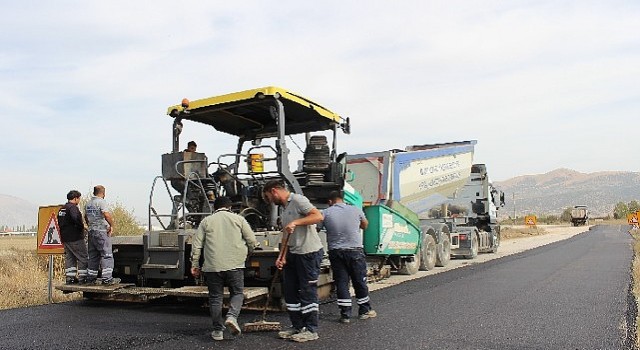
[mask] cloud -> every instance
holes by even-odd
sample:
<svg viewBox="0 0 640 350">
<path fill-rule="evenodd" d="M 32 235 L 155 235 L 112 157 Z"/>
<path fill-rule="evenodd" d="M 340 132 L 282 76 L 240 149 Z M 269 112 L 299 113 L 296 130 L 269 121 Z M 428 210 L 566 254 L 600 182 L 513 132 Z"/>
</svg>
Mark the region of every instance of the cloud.
<svg viewBox="0 0 640 350">
<path fill-rule="evenodd" d="M 282 86 L 310 98 L 345 117 L 351 117 L 354 133 L 339 142 L 350 153 L 370 152 L 419 144 L 477 139 L 476 161 L 485 162 L 495 180 L 530 173 L 542 173 L 561 166 L 581 171 L 638 170 L 624 155 L 635 146 L 634 123 L 639 105 L 640 5 L 632 1 L 597 2 L 593 1 L 485 1 L 424 1 L 349 3 L 334 1 L 310 4 L 290 1 L 254 3 L 145 1 L 92 3 L 62 2 L 47 4 L 25 1 L 5 4 L 7 15 L 0 24 L 0 42 L 5 49 L 0 55 L 0 117 L 6 126 L 0 139 L 0 162 L 11 166 L 0 174 L 0 193 L 19 196 L 40 204 L 57 203 L 70 188 L 90 189 L 93 184 L 104 183 L 118 200 L 145 216 L 151 180 L 160 172 L 160 154 L 171 151 L 171 118 L 165 115 L 167 106 L 178 103 L 184 97 L 195 99 L 268 85 Z M 235 141 L 195 126 L 185 129 L 183 140 L 194 139 L 210 157 L 234 150 Z"/>
</svg>

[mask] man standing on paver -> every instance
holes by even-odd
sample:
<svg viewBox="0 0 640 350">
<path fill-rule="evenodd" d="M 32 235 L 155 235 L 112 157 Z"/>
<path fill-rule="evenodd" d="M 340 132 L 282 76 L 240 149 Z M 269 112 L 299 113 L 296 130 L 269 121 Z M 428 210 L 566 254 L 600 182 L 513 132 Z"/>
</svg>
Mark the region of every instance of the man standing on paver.
<svg viewBox="0 0 640 350">
<path fill-rule="evenodd" d="M 87 275 L 87 245 L 85 241 L 85 231 L 83 218 L 78 206 L 82 194 L 76 190 L 71 190 L 67 195 L 68 202 L 58 211 L 58 221 L 60 228 L 60 232 L 64 247 L 65 257 L 65 268 L 66 284 L 85 284 Z"/>
<path fill-rule="evenodd" d="M 263 189 L 263 195 L 267 201 L 283 207 L 281 218 L 284 233 L 283 237 L 289 234 L 288 247 L 288 252 L 284 258 L 276 260 L 276 267 L 284 269 L 284 295 L 287 309 L 293 328 L 279 332 L 279 338 L 290 339 L 297 342 L 304 342 L 318 339 L 319 304 L 317 288 L 322 258 L 324 253 L 322 243 L 316 230 L 316 224 L 322 221 L 322 214 L 304 195 L 291 193 L 282 181 L 273 180 L 266 183 Z"/>
<path fill-rule="evenodd" d="M 89 227 L 88 242 L 88 254 L 89 258 L 87 283 L 96 283 L 99 267 L 102 267 L 101 283 L 107 285 L 119 284 L 120 279 L 112 277 L 114 265 L 111 240 L 110 238 L 113 234 L 114 222 L 113 218 L 104 199 L 105 195 L 105 187 L 101 185 L 94 186 L 93 196 L 87 203 L 85 207 L 85 219 Z"/>
<path fill-rule="evenodd" d="M 329 195 L 329 207 L 323 211 L 324 219 L 322 225 L 326 231 L 328 250 L 337 292 L 337 302 L 340 309 L 340 323 L 349 323 L 352 309 L 352 301 L 349 286 L 350 279 L 356 294 L 356 302 L 359 308 L 358 314 L 360 319 L 365 319 L 376 317 L 377 313 L 371 308 L 366 273 L 367 269 L 362 239 L 361 229 L 366 229 L 368 222 L 360 208 L 345 203 L 342 194 L 337 191 L 332 191 Z"/>
</svg>

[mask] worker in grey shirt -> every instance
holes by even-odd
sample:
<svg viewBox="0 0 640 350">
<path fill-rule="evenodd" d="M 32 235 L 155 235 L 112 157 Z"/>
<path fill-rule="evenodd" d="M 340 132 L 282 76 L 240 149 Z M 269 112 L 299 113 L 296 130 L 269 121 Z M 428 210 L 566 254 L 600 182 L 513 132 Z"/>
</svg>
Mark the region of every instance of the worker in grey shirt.
<svg viewBox="0 0 640 350">
<path fill-rule="evenodd" d="M 100 265 L 102 269 L 101 283 L 107 285 L 118 284 L 121 280 L 112 276 L 114 265 L 111 238 L 114 232 L 114 220 L 104 199 L 106 191 L 104 186 L 100 185 L 95 185 L 93 192 L 93 196 L 87 203 L 85 207 L 85 217 L 88 227 L 88 270 L 87 283 L 93 283 L 98 282 L 97 277 Z"/>
<path fill-rule="evenodd" d="M 268 201 L 282 207 L 281 219 L 284 233 L 289 236 L 288 244 L 288 251 L 284 258 L 276 260 L 276 266 L 284 271 L 284 295 L 287 309 L 293 328 L 279 332 L 279 338 L 290 339 L 297 342 L 304 342 L 318 339 L 319 304 L 317 286 L 322 258 L 324 253 L 322 243 L 316 230 L 316 224 L 322 221 L 322 214 L 304 195 L 291 193 L 282 181 L 273 180 L 266 183 L 263 189 L 264 198 Z"/>
<path fill-rule="evenodd" d="M 200 275 L 200 271 L 204 272 L 205 280 L 208 288 L 210 309 L 213 325 L 213 331 L 211 335 L 214 340 L 224 340 L 223 332 L 226 325 L 234 335 L 240 334 L 241 330 L 237 321 L 243 303 L 244 275 L 244 268 L 247 257 L 257 245 L 255 235 L 245 218 L 230 211 L 232 203 L 228 197 L 218 197 L 214 202 L 214 213 L 203 219 L 198 228 L 197 233 L 192 243 L 191 271 L 195 278 Z M 222 319 L 223 286 L 228 285 L 230 296 L 230 305 L 224 323 Z M 204 257 L 204 262 L 201 269 L 199 264 L 201 253 Z"/>
<path fill-rule="evenodd" d="M 337 301 L 340 311 L 340 323 L 349 323 L 352 309 L 352 301 L 349 286 L 349 280 L 352 283 L 356 297 L 356 302 L 359 308 L 358 314 L 360 319 L 366 319 L 374 317 L 378 314 L 371 308 L 366 273 L 367 273 L 366 260 L 363 249 L 361 229 L 366 229 L 368 222 L 361 209 L 345 203 L 341 191 L 332 191 L 329 195 L 329 207 L 323 211 L 324 219 L 321 226 L 325 227 L 330 260 L 337 291 Z"/>
</svg>

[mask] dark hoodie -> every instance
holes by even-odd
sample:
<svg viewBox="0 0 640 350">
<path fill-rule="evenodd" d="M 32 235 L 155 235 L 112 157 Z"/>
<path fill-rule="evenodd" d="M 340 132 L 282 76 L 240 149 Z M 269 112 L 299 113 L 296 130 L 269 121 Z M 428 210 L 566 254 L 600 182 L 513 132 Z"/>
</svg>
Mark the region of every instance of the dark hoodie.
<svg viewBox="0 0 640 350">
<path fill-rule="evenodd" d="M 68 201 L 58 213 L 58 222 L 60 227 L 62 242 L 71 242 L 84 239 L 84 226 L 81 213 L 77 205 L 69 202 Z"/>
</svg>

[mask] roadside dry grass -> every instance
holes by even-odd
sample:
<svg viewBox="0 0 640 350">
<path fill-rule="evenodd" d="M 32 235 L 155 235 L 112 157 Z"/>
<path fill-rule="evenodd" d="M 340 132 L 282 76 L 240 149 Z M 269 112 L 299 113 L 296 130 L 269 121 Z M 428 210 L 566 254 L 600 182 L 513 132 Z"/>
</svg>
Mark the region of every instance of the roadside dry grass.
<svg viewBox="0 0 640 350">
<path fill-rule="evenodd" d="M 37 256 L 36 251 L 36 237 L 0 237 L 0 287 L 0 309 L 5 309 L 44 304 L 48 303 L 48 256 Z M 54 285 L 64 282 L 64 257 L 58 254 L 54 259 Z M 67 301 L 80 298 L 78 293 L 64 295 L 61 291 L 53 290 L 53 302 Z"/>
<path fill-rule="evenodd" d="M 534 227 L 529 227 L 522 225 L 508 226 L 502 225 L 500 232 L 500 239 L 510 239 L 541 235 L 546 234 L 547 230 L 541 225 Z"/>
<path fill-rule="evenodd" d="M 640 297 L 640 230 L 630 230 L 629 232 L 635 240 L 633 247 L 634 255 L 632 265 L 632 292 L 635 298 L 636 302 L 636 309 L 637 307 L 637 302 Z M 636 348 L 640 348 L 640 340 L 638 335 L 640 334 L 640 315 L 636 314 L 636 335 L 635 339 L 636 343 Z"/>
</svg>

